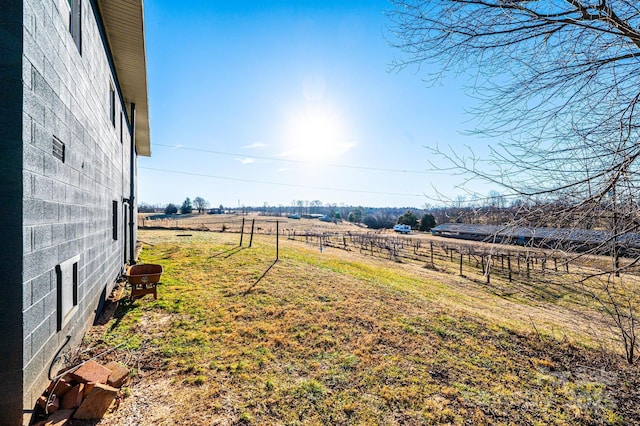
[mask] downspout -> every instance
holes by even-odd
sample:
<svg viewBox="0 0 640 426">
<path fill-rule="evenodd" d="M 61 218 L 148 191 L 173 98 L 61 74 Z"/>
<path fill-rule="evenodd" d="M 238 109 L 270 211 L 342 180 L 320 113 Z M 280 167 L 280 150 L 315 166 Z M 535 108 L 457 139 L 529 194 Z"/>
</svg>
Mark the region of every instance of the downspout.
<svg viewBox="0 0 640 426">
<path fill-rule="evenodd" d="M 129 264 L 132 265 L 136 264 L 135 257 L 135 253 L 134 228 L 135 224 L 134 220 L 135 198 L 135 133 L 136 111 L 135 103 L 131 103 L 130 125 L 130 138 L 131 142 L 130 151 L 130 187 L 129 208 L 129 253 L 130 255 Z"/>
</svg>

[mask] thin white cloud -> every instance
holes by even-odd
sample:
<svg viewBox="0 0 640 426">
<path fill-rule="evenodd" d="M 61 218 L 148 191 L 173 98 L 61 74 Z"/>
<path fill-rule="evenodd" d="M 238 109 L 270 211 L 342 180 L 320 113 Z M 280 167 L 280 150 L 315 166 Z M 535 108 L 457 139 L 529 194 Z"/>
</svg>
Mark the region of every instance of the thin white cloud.
<svg viewBox="0 0 640 426">
<path fill-rule="evenodd" d="M 248 158 L 245 157 L 241 158 L 236 158 L 234 159 L 238 161 L 242 164 L 250 164 L 255 163 L 256 160 L 252 158 Z"/>
<path fill-rule="evenodd" d="M 244 149 L 255 149 L 264 148 L 268 146 L 267 144 L 261 143 L 254 143 L 247 145 L 241 147 Z"/>
</svg>

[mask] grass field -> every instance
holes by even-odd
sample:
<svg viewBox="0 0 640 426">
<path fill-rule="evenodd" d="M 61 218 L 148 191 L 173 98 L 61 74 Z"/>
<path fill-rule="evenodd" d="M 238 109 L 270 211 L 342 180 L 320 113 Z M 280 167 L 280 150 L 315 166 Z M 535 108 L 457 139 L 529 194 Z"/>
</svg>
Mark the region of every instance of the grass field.
<svg viewBox="0 0 640 426">
<path fill-rule="evenodd" d="M 211 215 L 210 214 L 195 214 L 166 216 L 164 215 L 156 216 L 152 214 L 139 214 L 138 222 L 142 228 L 148 227 L 155 228 L 174 228 L 207 230 L 214 231 L 239 232 L 244 219 L 245 225 L 245 232 L 250 232 L 251 222 L 255 221 L 255 232 L 263 234 L 275 234 L 276 228 L 276 222 L 279 222 L 280 232 L 329 232 L 366 231 L 366 227 L 362 227 L 346 221 L 330 222 L 324 222 L 317 219 L 291 219 L 284 217 L 263 216 L 255 213 L 245 215 L 229 214 Z"/>
<path fill-rule="evenodd" d="M 138 233 L 145 244 L 140 261 L 163 264 L 165 270 L 157 302 L 147 297 L 132 304 L 121 298 L 113 317 L 107 317 L 86 336 L 84 357 L 122 344 L 105 358 L 119 360 L 133 369 L 133 378 L 119 409 L 101 421 L 101 425 L 319 424 L 406 425 L 430 424 L 509 425 L 619 425 L 640 424 L 640 379 L 638 367 L 627 365 L 611 340 L 613 332 L 606 320 L 569 291 L 562 298 L 550 297 L 540 288 L 528 295 L 504 296 L 507 283 L 494 280 L 490 286 L 449 273 L 333 249 L 324 250 L 299 242 L 280 239 L 280 259 L 274 266 L 275 246 L 274 236 L 256 235 L 252 248 L 238 248 L 238 234 L 190 231 L 191 237 L 177 237 L 178 232 L 152 230 Z"/>
</svg>

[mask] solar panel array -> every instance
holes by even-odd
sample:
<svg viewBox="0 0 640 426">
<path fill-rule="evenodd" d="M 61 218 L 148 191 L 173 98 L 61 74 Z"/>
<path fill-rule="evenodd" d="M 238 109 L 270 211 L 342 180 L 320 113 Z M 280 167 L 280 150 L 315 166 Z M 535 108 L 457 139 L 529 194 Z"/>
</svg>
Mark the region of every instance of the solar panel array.
<svg viewBox="0 0 640 426">
<path fill-rule="evenodd" d="M 610 231 L 578 229 L 563 228 L 531 227 L 469 224 L 447 223 L 432 228 L 432 233 L 436 234 L 445 233 L 475 235 L 475 236 L 491 238 L 492 237 L 506 238 L 514 240 L 523 239 L 528 240 L 532 239 L 539 240 L 577 243 L 594 245 L 598 245 L 617 239 L 618 244 L 630 247 L 640 248 L 640 233 L 630 232 L 620 233 L 617 235 Z"/>
</svg>

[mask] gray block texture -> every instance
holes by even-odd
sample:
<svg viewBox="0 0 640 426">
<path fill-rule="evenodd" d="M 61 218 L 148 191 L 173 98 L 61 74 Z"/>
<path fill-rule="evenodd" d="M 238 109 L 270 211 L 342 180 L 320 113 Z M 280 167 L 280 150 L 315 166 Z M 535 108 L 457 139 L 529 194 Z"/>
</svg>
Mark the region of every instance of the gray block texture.
<svg viewBox="0 0 640 426">
<path fill-rule="evenodd" d="M 0 413 L 9 413 L 8 420 L 1 419 L 0 424 L 19 424 L 46 386 L 48 371 L 58 350 L 69 341 L 68 348 L 78 343 L 92 322 L 101 300 L 110 292 L 123 267 L 126 225 L 123 220 L 118 222 L 118 239 L 114 240 L 111 220 L 113 201 L 117 202 L 119 219 L 123 213 L 122 199 L 129 197 L 130 171 L 130 131 L 127 120 L 123 120 L 124 141 L 120 141 L 120 119 L 114 126 L 109 117 L 109 89 L 117 86 L 108 47 L 104 45 L 95 0 L 81 0 L 82 38 L 81 49 L 77 47 L 68 29 L 69 11 L 68 0 L 25 0 L 3 3 L 11 6 L 0 9 L 0 124 L 0 197 L 7 208 L 0 211 L 8 232 L 4 232 L 5 245 L 3 268 L 9 278 L 0 288 L 0 326 L 11 333 L 0 333 L 0 353 L 4 362 L 4 372 L 0 372 L 0 389 L 6 395 L 19 396 L 0 400 Z M 57 319 L 64 291 L 59 293 L 56 266 L 79 255 L 77 279 L 77 301 L 62 327 Z M 117 116 L 128 107 L 116 90 Z"/>
</svg>

